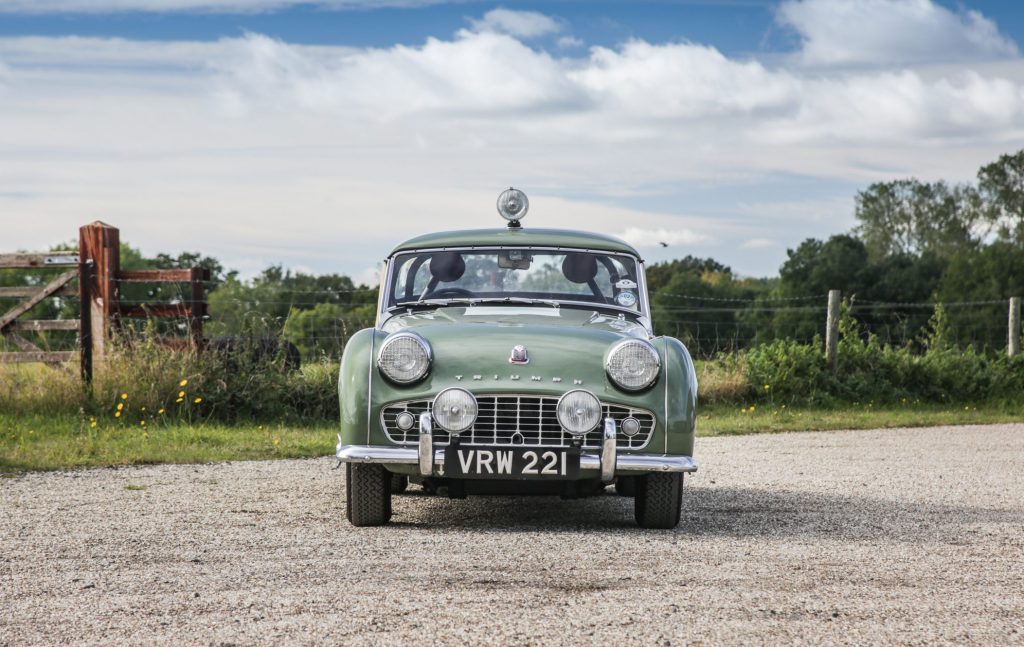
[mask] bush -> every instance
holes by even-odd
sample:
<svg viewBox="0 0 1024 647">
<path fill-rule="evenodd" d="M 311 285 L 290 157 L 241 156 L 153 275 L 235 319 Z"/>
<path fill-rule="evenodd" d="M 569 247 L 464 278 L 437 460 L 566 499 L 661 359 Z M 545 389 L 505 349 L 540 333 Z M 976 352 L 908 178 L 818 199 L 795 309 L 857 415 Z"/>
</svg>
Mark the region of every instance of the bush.
<svg viewBox="0 0 1024 647">
<path fill-rule="evenodd" d="M 903 403 L 907 402 L 964 403 L 992 400 L 1022 401 L 1024 394 L 1024 357 L 1014 358 L 976 351 L 971 345 L 962 351 L 954 345 L 946 324 L 946 313 L 939 306 L 933 315 L 916 351 L 911 345 L 896 347 L 881 344 L 877 337 L 861 329 L 845 308 L 840 323 L 837 351 L 838 369 L 834 372 L 827 367 L 822 341 L 817 338 L 811 346 L 783 340 L 777 340 L 718 360 L 746 371 L 747 390 L 744 394 L 746 400 L 780 402 L 811 405 L 853 402 Z"/>
<path fill-rule="evenodd" d="M 323 359 L 296 370 L 289 369 L 285 343 L 272 344 L 276 354 L 267 354 L 268 331 L 259 320 L 253 320 L 229 347 L 196 353 L 195 349 L 172 350 L 160 342 L 152 330 L 124 333 L 114 340 L 103 364 L 97 366 L 91 390 L 82 386 L 77 374 L 54 370 L 39 365 L 0 368 L 0 411 L 24 415 L 63 415 L 78 413 L 90 421 L 105 418 L 136 426 L 149 426 L 165 420 L 302 424 L 321 424 L 338 420 L 337 375 L 338 365 Z"/>
</svg>

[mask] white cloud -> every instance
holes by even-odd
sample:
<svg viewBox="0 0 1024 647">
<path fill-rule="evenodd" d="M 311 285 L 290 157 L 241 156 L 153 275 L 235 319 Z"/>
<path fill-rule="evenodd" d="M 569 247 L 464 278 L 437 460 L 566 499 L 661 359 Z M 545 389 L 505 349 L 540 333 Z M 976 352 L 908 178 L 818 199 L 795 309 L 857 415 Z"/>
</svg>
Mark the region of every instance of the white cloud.
<svg viewBox="0 0 1024 647">
<path fill-rule="evenodd" d="M 428 111 L 484 111 L 499 113 L 522 109 L 534 109 L 575 100 L 578 93 L 567 80 L 559 64 L 546 53 L 535 51 L 511 36 L 491 32 L 477 33 L 462 31 L 452 40 L 429 39 L 422 47 L 396 46 L 390 49 L 342 50 L 325 54 L 255 34 L 232 42 L 238 55 L 212 64 L 224 74 L 225 92 L 235 92 L 241 101 L 359 114 L 390 121 L 404 114 Z"/>
<path fill-rule="evenodd" d="M 752 250 L 776 247 L 780 246 L 779 241 L 765 238 L 754 238 L 742 242 L 739 246 L 742 249 L 750 249 Z"/>
<path fill-rule="evenodd" d="M 597 103 L 638 117 L 682 119 L 750 113 L 758 110 L 773 111 L 794 106 L 799 94 L 799 85 L 790 75 L 769 71 L 758 62 L 731 60 L 714 48 L 690 44 L 656 45 L 634 39 L 617 50 L 601 47 L 592 48 L 589 60 L 565 72 L 585 89 Z"/>
<path fill-rule="evenodd" d="M 15 225 L 4 222 L 4 248 L 37 247 L 71 238 L 81 223 L 98 218 L 123 226 L 124 238 L 148 252 L 201 248 L 248 272 L 275 262 L 354 274 L 374 265 L 398 239 L 432 230 L 501 224 L 492 206 L 498 190 L 511 184 L 527 189 L 533 203 L 527 227 L 551 226 L 618 232 L 657 260 L 691 252 L 692 245 L 747 274 L 774 271 L 782 250 L 808 236 L 848 229 L 850 187 L 902 175 L 967 180 L 981 164 L 1024 145 L 1024 69 L 1007 64 L 958 63 L 943 68 L 808 69 L 786 59 L 773 65 L 729 56 L 703 44 L 634 42 L 555 56 L 505 32 L 462 30 L 453 36 L 387 48 L 309 47 L 254 34 L 211 42 L 150 42 L 95 38 L 0 38 L 0 65 L 10 69 L 0 111 L 0 214 L 19 213 Z M 772 195 L 774 211 L 734 190 L 749 184 L 768 186 L 779 177 L 811 177 L 816 194 Z M 705 206 L 687 201 L 686 190 L 697 187 Z M 802 199 L 834 207 L 797 209 Z M 775 247 L 750 246 L 760 239 L 778 241 Z"/>
<path fill-rule="evenodd" d="M 557 46 L 562 49 L 568 49 L 581 47 L 585 44 L 582 39 L 572 36 L 561 36 L 556 42 Z"/>
<path fill-rule="evenodd" d="M 0 0 L 0 13 L 19 14 L 89 13 L 146 12 L 205 12 L 254 13 L 278 10 L 300 5 L 312 5 L 332 9 L 356 9 L 390 7 L 413 7 L 441 4 L 449 0 Z"/>
<path fill-rule="evenodd" d="M 559 32 L 561 27 L 555 20 L 541 13 L 530 11 L 522 11 L 497 8 L 485 13 L 482 19 L 470 21 L 476 31 L 490 31 L 508 34 L 520 38 L 534 38 L 540 36 Z"/>
<path fill-rule="evenodd" d="M 778 7 L 777 16 L 781 23 L 796 30 L 802 40 L 801 59 L 809 65 L 843 65 L 872 64 L 890 66 L 896 64 L 931 63 L 947 61 L 990 59 L 1018 56 L 1018 49 L 1014 42 L 1000 34 L 995 23 L 976 11 L 954 12 L 930 0 L 786 0 Z"/>
<path fill-rule="evenodd" d="M 658 229 L 654 230 L 630 227 L 616 235 L 637 248 L 650 248 L 681 245 L 691 245 L 707 241 L 709 237 L 689 229 Z"/>
</svg>

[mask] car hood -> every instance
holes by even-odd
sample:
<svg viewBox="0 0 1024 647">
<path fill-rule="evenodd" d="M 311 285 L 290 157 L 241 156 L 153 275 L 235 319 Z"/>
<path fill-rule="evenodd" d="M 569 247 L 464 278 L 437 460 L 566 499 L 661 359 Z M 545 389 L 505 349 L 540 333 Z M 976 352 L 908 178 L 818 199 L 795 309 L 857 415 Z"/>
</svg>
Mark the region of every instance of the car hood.
<svg viewBox="0 0 1024 647">
<path fill-rule="evenodd" d="M 579 308 L 536 306 L 502 306 L 443 307 L 432 311 L 398 315 L 386 321 L 382 327 L 383 332 L 413 331 L 427 340 L 433 349 L 436 370 L 441 374 L 458 372 L 504 374 L 521 367 L 523 375 L 552 376 L 572 371 L 573 366 L 592 364 L 600 368 L 605 354 L 612 344 L 625 338 L 649 338 L 647 330 L 641 325 L 625 319 Z M 515 365 L 508 362 L 512 349 L 516 345 L 526 346 L 530 361 L 528 365 Z"/>
</svg>

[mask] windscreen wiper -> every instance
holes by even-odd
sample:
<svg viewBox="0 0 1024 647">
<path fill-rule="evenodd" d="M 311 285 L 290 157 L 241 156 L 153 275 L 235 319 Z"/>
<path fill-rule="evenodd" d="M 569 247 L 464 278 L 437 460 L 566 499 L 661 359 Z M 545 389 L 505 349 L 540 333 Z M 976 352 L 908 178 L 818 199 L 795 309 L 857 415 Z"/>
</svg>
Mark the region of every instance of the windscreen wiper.
<svg viewBox="0 0 1024 647">
<path fill-rule="evenodd" d="M 404 302 L 400 303 L 388 308 L 388 312 L 395 310 L 407 309 L 423 307 L 437 307 L 445 305 L 460 304 L 473 305 L 478 299 L 463 298 L 440 299 L 428 299 Z"/>
<path fill-rule="evenodd" d="M 472 301 L 476 304 L 483 303 L 514 303 L 537 304 L 544 304 L 556 308 L 560 307 L 560 302 L 555 300 L 547 299 L 507 296 L 509 297 L 493 297 L 479 298 Z"/>
</svg>

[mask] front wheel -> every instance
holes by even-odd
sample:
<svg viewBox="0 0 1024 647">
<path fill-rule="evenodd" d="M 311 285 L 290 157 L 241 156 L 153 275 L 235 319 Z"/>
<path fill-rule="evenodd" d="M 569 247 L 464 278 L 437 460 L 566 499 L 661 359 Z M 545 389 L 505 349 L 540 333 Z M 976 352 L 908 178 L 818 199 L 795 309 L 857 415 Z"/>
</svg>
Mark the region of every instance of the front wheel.
<svg viewBox="0 0 1024 647">
<path fill-rule="evenodd" d="M 408 477 L 404 475 L 391 473 L 390 476 L 390 490 L 392 494 L 402 494 L 407 490 L 409 483 Z"/>
<path fill-rule="evenodd" d="M 636 479 L 635 488 L 635 516 L 637 524 L 642 528 L 657 529 L 674 529 L 680 522 L 682 498 L 683 473 L 653 473 Z"/>
<path fill-rule="evenodd" d="M 392 517 L 391 494 L 391 474 L 379 464 L 355 464 L 349 463 L 346 467 L 346 516 L 354 527 L 385 525 Z"/>
</svg>

